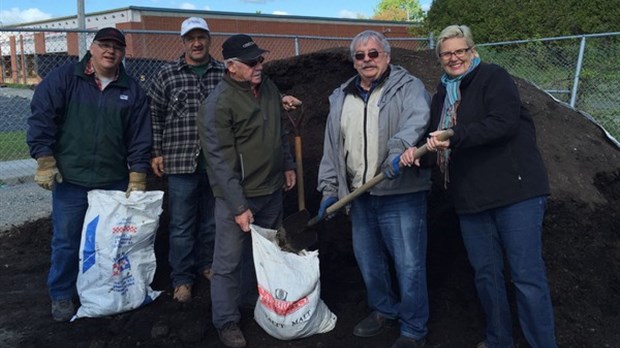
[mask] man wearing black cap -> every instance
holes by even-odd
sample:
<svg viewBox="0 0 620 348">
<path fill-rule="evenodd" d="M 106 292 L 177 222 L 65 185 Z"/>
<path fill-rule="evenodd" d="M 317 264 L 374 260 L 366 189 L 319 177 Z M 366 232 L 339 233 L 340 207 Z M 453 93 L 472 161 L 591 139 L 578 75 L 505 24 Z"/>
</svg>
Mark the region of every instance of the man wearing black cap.
<svg viewBox="0 0 620 348">
<path fill-rule="evenodd" d="M 216 199 L 215 210 L 216 236 L 211 289 L 213 324 L 217 329 L 221 341 L 228 347 L 243 347 L 247 344 L 238 324 L 241 318 L 239 307 L 250 303 L 242 297 L 241 286 L 255 281 L 251 253 L 250 223 L 274 229 L 281 225 L 283 192 L 291 190 L 296 184 L 295 168 L 289 148 L 288 138 L 281 121 L 281 109 L 292 110 L 302 103 L 297 98 L 290 96 L 281 96 L 275 84 L 262 74 L 265 50 L 258 47 L 250 36 L 239 34 L 231 37 L 223 43 L 222 50 L 227 72 L 216 88 L 205 101 L 199 120 L 199 131 L 203 145 L 207 152 L 208 172 Z"/>
<path fill-rule="evenodd" d="M 176 61 L 162 67 L 149 89 L 154 141 L 151 165 L 153 172 L 160 177 L 167 176 L 169 199 L 169 260 L 172 284 L 174 289 L 173 298 L 180 302 L 189 302 L 196 272 L 203 278 L 210 279 L 215 235 L 215 223 L 213 215 L 214 199 L 206 172 L 206 164 L 198 133 L 196 120 L 200 104 L 211 92 L 224 75 L 225 69 L 224 64 L 214 59 L 209 53 L 211 39 L 208 24 L 203 18 L 191 17 L 182 22 L 180 36 L 185 51 Z"/>
<path fill-rule="evenodd" d="M 80 62 L 65 65 L 49 73 L 36 89 L 31 104 L 32 113 L 28 121 L 27 141 L 31 155 L 38 163 L 34 181 L 42 187 L 52 191 L 52 212 L 53 234 L 51 245 L 51 264 L 47 283 L 52 303 L 52 315 L 55 321 L 68 321 L 74 314 L 73 300 L 78 271 L 78 254 L 84 217 L 88 206 L 87 191 L 94 189 L 126 190 L 127 198 L 133 190 L 144 191 L 152 144 L 151 123 L 146 95 L 137 82 L 127 75 L 121 62 L 125 54 L 125 36 L 116 28 L 103 28 L 97 32 L 89 50 Z"/>
</svg>

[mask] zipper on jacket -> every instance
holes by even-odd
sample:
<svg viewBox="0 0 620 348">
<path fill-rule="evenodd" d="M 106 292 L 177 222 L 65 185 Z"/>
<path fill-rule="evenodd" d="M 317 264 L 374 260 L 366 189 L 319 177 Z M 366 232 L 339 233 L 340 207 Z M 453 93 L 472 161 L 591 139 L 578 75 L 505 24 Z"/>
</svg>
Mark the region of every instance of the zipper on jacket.
<svg viewBox="0 0 620 348">
<path fill-rule="evenodd" d="M 241 178 L 240 179 L 240 183 L 243 183 L 245 177 L 244 170 L 244 165 L 243 154 L 241 153 L 239 153 L 240 167 Z"/>
<path fill-rule="evenodd" d="M 364 146 L 364 167 L 362 179 L 362 184 L 365 184 L 367 180 L 366 180 L 368 172 L 368 143 L 367 132 L 368 124 L 367 126 L 368 116 L 367 110 L 368 100 L 371 94 L 368 94 L 368 97 L 364 100 L 363 121 L 364 129 L 363 144 L 364 142 L 363 148 Z"/>
<path fill-rule="evenodd" d="M 95 133 L 93 139 L 94 144 L 93 145 L 93 149 L 91 161 L 91 168 L 94 170 L 91 170 L 91 175 L 95 173 L 98 169 L 95 167 L 98 150 L 99 152 L 98 145 L 99 144 L 98 140 L 100 136 L 100 129 L 102 121 L 101 116 L 102 112 L 96 112 L 97 115 L 95 123 Z M 104 91 L 99 89 L 99 98 L 97 107 L 99 111 L 102 108 L 104 99 Z M 89 180 L 90 183 L 92 183 L 94 179 L 92 176 Z"/>
</svg>

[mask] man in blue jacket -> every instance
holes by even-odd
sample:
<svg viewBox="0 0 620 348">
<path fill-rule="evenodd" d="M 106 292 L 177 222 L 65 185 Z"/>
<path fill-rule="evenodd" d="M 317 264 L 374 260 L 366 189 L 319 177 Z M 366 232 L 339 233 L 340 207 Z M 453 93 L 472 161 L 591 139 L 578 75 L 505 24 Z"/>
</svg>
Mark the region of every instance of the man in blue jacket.
<svg viewBox="0 0 620 348">
<path fill-rule="evenodd" d="M 54 70 L 40 83 L 35 91 L 31 105 L 32 114 L 28 121 L 27 141 L 31 155 L 38 163 L 35 180 L 39 186 L 52 191 L 52 212 L 53 232 L 51 247 L 51 263 L 47 283 L 52 304 L 52 315 L 55 321 L 68 321 L 74 314 L 73 298 L 78 271 L 80 238 L 84 217 L 88 206 L 87 193 L 93 189 L 124 190 L 128 198 L 133 190 L 144 191 L 146 187 L 146 173 L 149 166 L 152 144 L 152 130 L 146 94 L 135 80 L 127 75 L 122 64 L 126 46 L 124 34 L 114 28 L 103 28 L 97 32 L 89 50 L 80 62 L 66 65 Z"/>
</svg>

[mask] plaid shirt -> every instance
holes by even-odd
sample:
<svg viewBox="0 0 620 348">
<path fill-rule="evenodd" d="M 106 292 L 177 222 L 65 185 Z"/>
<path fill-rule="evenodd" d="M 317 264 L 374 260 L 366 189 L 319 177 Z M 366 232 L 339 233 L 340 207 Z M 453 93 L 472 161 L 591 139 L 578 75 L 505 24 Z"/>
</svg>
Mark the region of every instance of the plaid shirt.
<svg viewBox="0 0 620 348">
<path fill-rule="evenodd" d="M 200 106 L 219 82 L 224 74 L 225 70 L 224 64 L 211 57 L 206 71 L 202 77 L 197 76 L 185 61 L 185 57 L 183 54 L 177 61 L 166 65 L 160 70 L 152 82 L 148 91 L 152 119 L 153 135 L 153 157 L 164 156 L 165 174 L 174 174 L 195 173 L 201 148 L 197 124 L 197 118 Z"/>
</svg>

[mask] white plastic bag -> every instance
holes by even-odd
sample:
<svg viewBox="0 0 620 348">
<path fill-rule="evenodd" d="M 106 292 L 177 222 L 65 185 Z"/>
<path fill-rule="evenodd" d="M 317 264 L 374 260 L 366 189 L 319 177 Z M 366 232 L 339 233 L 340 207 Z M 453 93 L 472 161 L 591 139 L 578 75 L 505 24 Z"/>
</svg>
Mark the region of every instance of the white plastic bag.
<svg viewBox="0 0 620 348">
<path fill-rule="evenodd" d="M 89 207 L 85 216 L 80 247 L 79 271 L 76 285 L 81 304 L 73 320 L 83 317 L 99 317 L 129 311 L 151 302 L 162 292 L 150 289 L 156 268 L 156 260 L 154 250 L 154 242 L 160 215 L 162 211 L 163 191 L 133 191 L 128 199 L 123 191 L 101 190 L 90 190 L 88 194 Z"/>
<path fill-rule="evenodd" d="M 309 251 L 303 250 L 298 254 L 282 251 L 278 245 L 275 230 L 265 229 L 255 225 L 251 225 L 251 229 L 254 261 L 258 285 L 259 297 L 254 312 L 255 321 L 271 336 L 283 340 L 288 340 L 306 337 L 319 333 L 329 332 L 335 327 L 337 318 L 320 298 L 320 277 L 318 251 Z"/>
</svg>

